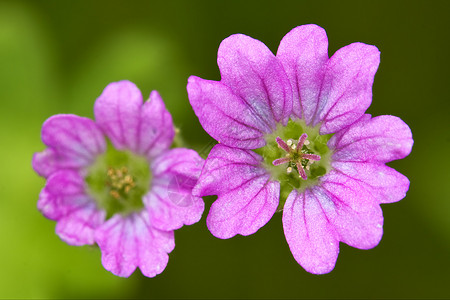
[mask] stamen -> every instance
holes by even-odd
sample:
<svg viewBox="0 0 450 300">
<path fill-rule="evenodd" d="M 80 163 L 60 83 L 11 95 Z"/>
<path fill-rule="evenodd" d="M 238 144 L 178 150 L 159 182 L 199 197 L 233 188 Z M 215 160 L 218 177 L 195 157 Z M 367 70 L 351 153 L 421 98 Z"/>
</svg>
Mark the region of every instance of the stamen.
<svg viewBox="0 0 450 300">
<path fill-rule="evenodd" d="M 310 144 L 310 141 L 309 140 L 305 140 L 304 142 L 304 146 L 305 144 L 306 146 Z"/>
<path fill-rule="evenodd" d="M 286 142 L 288 146 L 292 146 L 293 142 L 293 141 L 294 140 L 290 139 Z"/>
<path fill-rule="evenodd" d="M 125 167 L 119 168 L 121 169 L 108 168 L 107 173 L 109 177 L 107 184 L 111 189 L 109 193 L 112 197 L 118 200 L 125 195 L 129 193 L 132 188 L 136 186 L 132 176 L 128 173 L 128 169 Z"/>
<path fill-rule="evenodd" d="M 290 174 L 292 171 L 293 170 L 292 167 L 288 167 L 286 170 L 287 174 Z"/>
<path fill-rule="evenodd" d="M 113 198 L 118 199 L 120 198 L 120 194 L 115 190 L 111 190 L 110 193 L 110 194 Z"/>
</svg>

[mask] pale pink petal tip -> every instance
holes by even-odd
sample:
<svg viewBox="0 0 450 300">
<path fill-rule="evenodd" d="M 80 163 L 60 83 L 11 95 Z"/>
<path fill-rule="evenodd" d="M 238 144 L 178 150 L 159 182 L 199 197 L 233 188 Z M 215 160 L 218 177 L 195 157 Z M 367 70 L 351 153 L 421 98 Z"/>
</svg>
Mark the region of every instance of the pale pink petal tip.
<svg viewBox="0 0 450 300">
<path fill-rule="evenodd" d="M 161 273 L 165 268 L 168 262 L 168 255 L 175 247 L 173 231 L 161 231 L 154 228 L 150 225 L 148 213 L 144 210 L 143 212 L 134 214 L 124 217 L 117 215 L 112 218 L 102 225 L 95 233 L 95 239 L 102 252 L 102 263 L 105 269 L 120 277 L 128 277 L 139 267 L 144 276 L 153 277 Z"/>
<path fill-rule="evenodd" d="M 191 192 L 197 181 L 205 161 L 193 150 L 181 148 L 176 148 L 166 152 L 155 159 L 151 165 L 153 177 L 152 182 L 152 190 L 144 197 L 144 202 L 149 211 L 152 226 L 161 230 L 174 230 L 186 225 L 190 225 L 199 221 L 202 215 L 204 208 L 204 203 L 201 197 L 195 196 Z"/>
<path fill-rule="evenodd" d="M 211 150 L 206 163 L 194 192 L 202 196 L 214 194 L 218 195 L 218 199 L 212 204 L 207 220 L 207 227 L 213 235 L 220 238 L 229 238 L 237 234 L 249 235 L 254 233 L 268 222 L 275 212 L 278 205 L 280 186 L 278 182 L 270 180 L 270 176 L 265 169 L 259 166 L 263 158 L 251 151 L 233 148 L 222 145 L 217 145 Z M 215 180 L 220 177 L 220 181 Z"/>
<path fill-rule="evenodd" d="M 118 149 L 127 149 L 139 154 L 146 155 L 151 158 L 168 149 L 174 137 L 174 129 L 170 113 L 166 110 L 165 106 L 159 94 L 155 90 L 150 94 L 150 100 L 144 103 L 140 90 L 132 83 L 128 81 L 121 81 L 109 84 L 95 102 L 94 108 L 95 118 L 97 123 L 113 144 Z"/>
<path fill-rule="evenodd" d="M 83 179 L 77 172 L 69 170 L 62 170 L 54 173 L 49 177 L 45 186 L 39 195 L 38 208 L 47 218 L 57 221 L 56 232 L 64 241 L 71 245 L 85 245 L 94 243 L 94 233 L 97 227 L 101 225 L 105 218 L 105 212 L 97 208 L 94 202 L 85 192 Z"/>
<path fill-rule="evenodd" d="M 74 115 L 61 115 L 52 116 L 43 123 L 41 134 L 43 142 L 48 148 L 41 152 L 35 153 L 32 160 L 32 167 L 41 176 L 48 177 L 54 172 L 60 169 L 79 169 L 88 166 L 94 162 L 96 157 L 105 151 L 106 147 L 106 143 L 102 133 L 98 127 L 92 120 Z"/>
</svg>

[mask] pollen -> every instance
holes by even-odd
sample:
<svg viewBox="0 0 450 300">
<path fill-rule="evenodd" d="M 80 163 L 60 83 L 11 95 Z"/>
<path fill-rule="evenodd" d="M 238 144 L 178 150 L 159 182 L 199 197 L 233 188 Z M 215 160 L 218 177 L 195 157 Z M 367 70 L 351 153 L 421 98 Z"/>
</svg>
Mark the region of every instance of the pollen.
<svg viewBox="0 0 450 300">
<path fill-rule="evenodd" d="M 126 197 L 126 196 L 135 185 L 135 182 L 132 176 L 128 173 L 128 169 L 125 167 L 117 168 L 113 168 L 109 167 L 107 171 L 107 186 L 110 188 L 109 195 L 118 200 L 118 199 Z"/>
</svg>

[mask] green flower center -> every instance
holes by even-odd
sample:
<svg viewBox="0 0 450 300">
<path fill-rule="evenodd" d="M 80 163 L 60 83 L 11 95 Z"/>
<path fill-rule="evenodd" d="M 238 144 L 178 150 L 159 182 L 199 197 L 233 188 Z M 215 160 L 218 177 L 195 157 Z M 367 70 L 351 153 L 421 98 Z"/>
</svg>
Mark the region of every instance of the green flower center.
<svg viewBox="0 0 450 300">
<path fill-rule="evenodd" d="M 273 180 L 279 181 L 281 186 L 280 207 L 283 207 L 288 196 L 293 189 L 301 191 L 310 186 L 317 184 L 318 178 L 326 174 L 331 168 L 330 160 L 332 153 L 326 144 L 333 134 L 323 135 L 318 134 L 320 126 L 312 127 L 307 126 L 303 120 L 289 120 L 287 126 L 278 125 L 276 130 L 272 133 L 265 136 L 266 146 L 253 150 L 264 158 L 264 166 L 270 173 Z"/>
<path fill-rule="evenodd" d="M 116 149 L 109 143 L 106 152 L 99 156 L 94 164 L 89 167 L 85 180 L 88 186 L 88 192 L 95 200 L 100 208 L 105 210 L 108 218 L 118 213 L 124 215 L 139 211 L 144 207 L 142 198 L 148 191 L 150 187 L 151 175 L 148 159 L 137 155 L 129 151 L 120 151 Z"/>
</svg>

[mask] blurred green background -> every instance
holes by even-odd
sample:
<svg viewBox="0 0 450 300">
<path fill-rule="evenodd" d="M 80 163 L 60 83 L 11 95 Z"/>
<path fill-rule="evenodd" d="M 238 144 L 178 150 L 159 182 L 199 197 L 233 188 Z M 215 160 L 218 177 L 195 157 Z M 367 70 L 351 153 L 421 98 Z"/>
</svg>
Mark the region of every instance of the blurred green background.
<svg viewBox="0 0 450 300">
<path fill-rule="evenodd" d="M 7 298 L 267 298 L 450 298 L 450 184 L 449 51 L 450 1 L 141 1 L 0 1 L 0 212 L 0 298 Z M 379 246 L 369 251 L 358 250 L 341 244 L 341 251 L 335 270 L 330 274 L 319 276 L 308 274 L 293 259 L 283 235 L 280 214 L 276 214 L 266 226 L 250 237 L 237 237 L 227 240 L 216 239 L 207 230 L 205 224 L 206 210 L 201 222 L 176 231 L 176 247 L 164 272 L 153 279 L 144 278 L 138 270 L 128 279 L 118 278 L 103 269 L 98 249 L 91 247 L 72 247 L 59 240 L 54 233 L 55 223 L 44 218 L 36 209 L 36 201 L 45 181 L 33 172 L 30 163 L 32 154 L 45 148 L 40 140 L 40 128 L 45 119 L 56 113 L 71 113 L 93 118 L 93 103 L 109 82 L 126 79 L 136 82 L 146 98 L 153 89 L 159 90 L 189 146 L 202 152 L 212 141 L 202 129 L 189 105 L 185 88 L 188 76 L 194 74 L 207 79 L 220 79 L 215 57 L 220 41 L 234 33 L 244 33 L 262 41 L 275 53 L 282 37 L 296 25 L 315 23 L 325 28 L 328 34 L 330 55 L 342 46 L 358 41 L 376 45 L 381 50 L 381 64 L 375 79 L 373 103 L 368 112 L 374 115 L 389 114 L 399 116 L 411 127 L 415 142 L 412 153 L 407 159 L 389 164 L 411 179 L 411 187 L 404 201 L 384 206 L 385 234 Z"/>
</svg>

